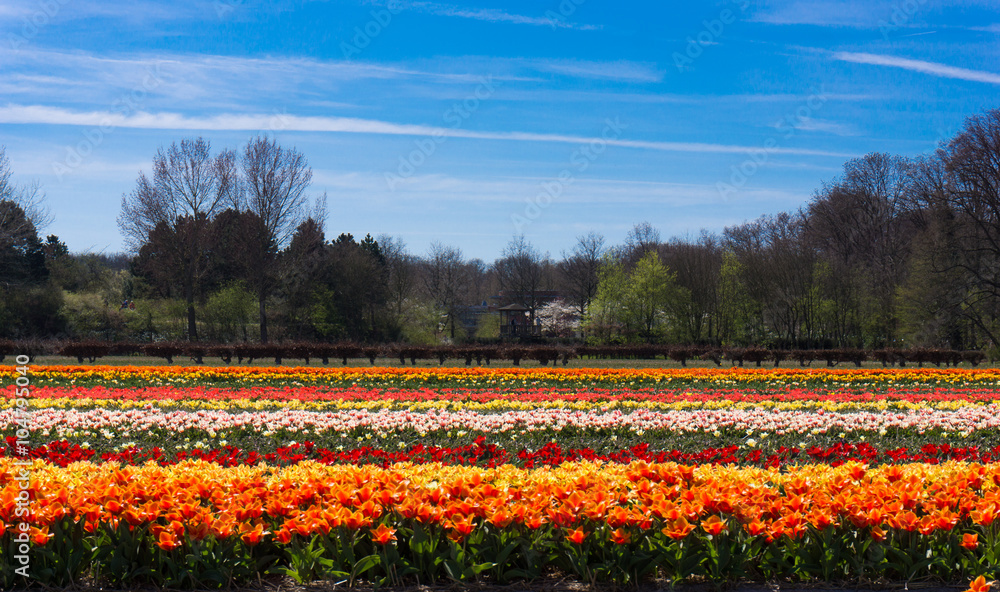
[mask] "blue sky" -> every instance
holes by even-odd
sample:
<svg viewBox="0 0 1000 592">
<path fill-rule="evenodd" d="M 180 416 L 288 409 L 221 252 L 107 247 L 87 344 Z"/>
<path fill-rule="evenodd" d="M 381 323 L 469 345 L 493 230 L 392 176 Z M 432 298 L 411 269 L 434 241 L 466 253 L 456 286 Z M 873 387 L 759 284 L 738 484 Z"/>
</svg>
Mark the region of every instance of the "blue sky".
<svg viewBox="0 0 1000 592">
<path fill-rule="evenodd" d="M 994 0 L 944 3 L 931 0 L 744 0 L 676 2 L 553 0 L 461 3 L 403 0 L 385 1 L 267 2 L 252 0 L 111 3 L 89 0 L 5 0 L 0 6 L 0 138 L 20 182 L 40 181 L 56 219 L 46 232 L 60 235 L 74 251 L 119 251 L 124 247 L 115 222 L 122 199 L 161 145 L 203 135 L 217 149 L 238 147 L 262 131 L 304 152 L 315 172 L 311 195 L 328 194 L 327 232 L 401 236 L 413 253 L 425 253 L 433 240 L 461 248 L 467 256 L 492 261 L 517 232 L 554 257 L 573 246 L 576 237 L 594 229 L 616 245 L 636 222 L 649 221 L 665 236 L 696 236 L 769 213 L 799 208 L 851 158 L 876 150 L 917 156 L 959 131 L 966 117 L 1000 106 L 1000 10 Z"/>
</svg>

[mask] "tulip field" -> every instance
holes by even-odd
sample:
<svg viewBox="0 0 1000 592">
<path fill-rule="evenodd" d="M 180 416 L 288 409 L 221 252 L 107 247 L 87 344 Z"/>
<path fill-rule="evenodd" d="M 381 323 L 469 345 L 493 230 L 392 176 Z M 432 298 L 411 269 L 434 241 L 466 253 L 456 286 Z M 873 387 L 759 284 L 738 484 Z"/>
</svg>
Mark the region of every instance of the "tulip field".
<svg viewBox="0 0 1000 592">
<path fill-rule="evenodd" d="M 1000 371 L 993 369 L 755 369 L 380 368 L 32 366 L 29 399 L 15 386 L 17 367 L 0 367 L 5 396 L 0 405 L 0 586 L 223 588 L 267 581 L 313 582 L 369 587 L 466 582 L 501 584 L 566 580 L 617 585 L 746 582 L 828 583 L 872 587 L 910 583 L 961 585 L 983 592 L 1000 574 Z"/>
</svg>

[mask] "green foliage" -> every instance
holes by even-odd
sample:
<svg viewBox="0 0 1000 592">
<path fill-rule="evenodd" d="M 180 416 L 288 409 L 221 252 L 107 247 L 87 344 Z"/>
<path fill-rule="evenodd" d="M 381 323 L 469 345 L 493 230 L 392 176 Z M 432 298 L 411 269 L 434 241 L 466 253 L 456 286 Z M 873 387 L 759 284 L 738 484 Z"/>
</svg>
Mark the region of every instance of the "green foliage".
<svg viewBox="0 0 1000 592">
<path fill-rule="evenodd" d="M 672 533 L 671 521 L 652 516 L 647 527 L 632 524 L 613 527 L 605 521 L 578 517 L 569 524 L 544 523 L 534 528 L 514 522 L 502 527 L 482 518 L 469 518 L 467 535 L 443 526 L 389 513 L 364 528 L 337 527 L 307 535 L 291 534 L 287 543 L 279 543 L 273 533 L 264 533 L 258 544 L 250 545 L 237 535 L 226 538 L 181 536 L 175 549 L 160 549 L 151 531 L 163 525 L 142 524 L 133 527 L 123 520 L 115 527 L 105 525 L 92 533 L 85 532 L 83 521 L 66 518 L 51 526 L 52 541 L 32 549 L 30 574 L 35 586 L 69 588 L 85 580 L 118 587 L 152 587 L 176 589 L 217 589 L 245 585 L 271 574 L 287 575 L 300 584 L 321 580 L 374 586 L 435 585 L 442 581 L 508 584 L 536 580 L 557 569 L 588 585 L 603 583 L 636 586 L 655 577 L 677 583 L 709 580 L 718 586 L 747 580 L 826 583 L 869 582 L 876 577 L 889 581 L 965 582 L 980 574 L 992 579 L 1000 575 L 997 562 L 1000 545 L 996 527 L 961 523 L 954 529 L 926 534 L 889 527 L 877 534 L 870 526 L 856 527 L 849 521 L 820 527 L 805 523 L 798 534 L 781 533 L 774 538 L 748 534 L 747 525 L 724 513 L 699 519 L 689 532 Z M 6 589 L 23 587 L 27 581 L 15 572 L 17 548 L 10 531 L 0 536 L 0 586 Z M 372 533 L 378 524 L 395 530 L 392 539 L 379 544 Z M 979 537 L 975 549 L 964 548 L 961 543 L 965 534 Z M 716 519 L 723 529 L 712 535 L 703 524 Z"/>
<path fill-rule="evenodd" d="M 720 271 L 718 294 L 718 333 L 720 342 L 724 345 L 744 345 L 749 342 L 754 332 L 754 325 L 760 317 L 758 308 L 749 296 L 742 279 L 745 269 L 732 251 L 725 251 Z"/>
<path fill-rule="evenodd" d="M 314 288 L 310 295 L 310 304 L 308 311 L 307 322 L 312 331 L 321 338 L 334 339 L 344 336 L 345 328 L 336 305 L 336 294 L 332 288 L 321 285 Z"/>
<path fill-rule="evenodd" d="M 121 337 L 126 327 L 126 315 L 128 311 L 121 310 L 119 301 L 113 300 L 94 292 L 87 293 L 70 293 L 66 294 L 60 313 L 65 319 L 70 333 L 79 338 L 97 338 L 110 341 Z"/>
<path fill-rule="evenodd" d="M 409 313 L 403 322 L 402 331 L 402 338 L 407 343 L 423 345 L 432 345 L 440 343 L 446 332 L 446 316 L 440 308 L 429 302 L 419 302 L 412 305 Z M 455 331 L 461 331 L 461 327 L 457 326 Z"/>
<path fill-rule="evenodd" d="M 211 295 L 202 310 L 202 317 L 205 327 L 205 335 L 209 340 L 220 342 L 247 341 L 250 337 L 248 326 L 253 318 L 257 302 L 255 296 L 248 291 L 242 281 L 236 281 L 228 284 Z"/>
<path fill-rule="evenodd" d="M 476 339 L 496 339 L 500 337 L 500 330 L 501 322 L 499 313 L 492 313 L 479 316 L 475 336 Z"/>
<path fill-rule="evenodd" d="M 65 323 L 58 313 L 63 303 L 63 292 L 52 283 L 42 283 L 44 284 L 15 287 L 0 286 L 0 337 L 18 337 L 62 335 L 65 330 Z"/>
<path fill-rule="evenodd" d="M 599 342 L 610 343 L 625 341 L 659 342 L 677 333 L 677 313 L 690 298 L 690 292 L 676 284 L 676 273 L 671 273 L 661 261 L 656 251 L 650 251 L 641 258 L 632 270 L 626 269 L 625 264 L 607 255 L 598 275 L 599 281 L 597 293 L 591 305 L 585 325 L 590 335 Z"/>
</svg>

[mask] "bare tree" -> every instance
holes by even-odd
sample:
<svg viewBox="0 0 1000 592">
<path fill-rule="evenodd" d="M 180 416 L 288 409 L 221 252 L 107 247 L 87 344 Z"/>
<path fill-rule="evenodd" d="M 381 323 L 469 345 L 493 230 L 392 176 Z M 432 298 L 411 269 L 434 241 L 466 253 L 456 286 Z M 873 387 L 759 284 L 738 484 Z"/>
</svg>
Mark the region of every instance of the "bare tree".
<svg viewBox="0 0 1000 592">
<path fill-rule="evenodd" d="M 690 342 L 702 342 L 715 336 L 719 277 L 722 264 L 723 252 L 718 238 L 708 233 L 703 233 L 697 242 L 682 241 L 676 238 L 661 246 L 660 251 L 662 260 L 669 270 L 677 274 L 677 282 L 680 287 L 686 289 L 690 297 L 676 300 L 679 308 L 675 312 L 683 331 L 683 338 Z"/>
<path fill-rule="evenodd" d="M 525 239 L 524 235 L 517 235 L 506 246 L 501 257 L 493 265 L 500 289 L 514 302 L 520 304 L 528 309 L 530 321 L 533 325 L 535 312 L 539 305 L 539 296 L 538 291 L 542 289 L 544 277 L 543 266 L 543 259 L 537 250 Z"/>
<path fill-rule="evenodd" d="M 279 247 L 284 247 L 294 231 L 304 218 L 307 201 L 305 194 L 312 181 L 313 172 L 304 155 L 295 149 L 286 149 L 277 144 L 276 140 L 258 136 L 249 142 L 243 152 L 242 165 L 244 177 L 246 208 L 261 217 Z"/>
<path fill-rule="evenodd" d="M 603 236 L 592 231 L 585 235 L 577 237 L 577 243 L 572 252 L 564 255 L 564 259 L 558 263 L 557 267 L 561 277 L 570 301 L 576 306 L 582 319 L 597 292 L 598 284 L 598 273 L 605 250 L 605 240 Z"/>
<path fill-rule="evenodd" d="M 201 137 L 194 140 L 182 140 L 180 144 L 174 143 L 165 151 L 161 148 L 153 161 L 154 177 L 154 186 L 165 208 L 166 213 L 171 219 L 183 215 L 197 216 L 202 215 L 210 219 L 236 202 L 236 175 L 234 170 L 235 154 L 231 151 L 224 151 L 215 157 L 211 156 L 211 143 Z"/>
<path fill-rule="evenodd" d="M 911 205 L 912 164 L 900 157 L 882 153 L 874 153 L 845 163 L 843 176 L 824 186 L 808 207 L 806 220 L 807 240 L 813 244 L 831 267 L 840 291 L 854 293 L 851 297 L 865 312 L 868 345 L 881 346 L 893 343 L 896 337 L 895 308 L 897 290 L 903 279 L 909 257 L 910 244 L 917 228 Z"/>
<path fill-rule="evenodd" d="M 849 265 L 861 265 L 889 270 L 896 269 L 906 253 L 906 215 L 909 210 L 908 190 L 910 182 L 909 163 L 900 157 L 882 153 L 874 153 L 845 163 L 843 177 L 825 186 L 810 204 L 808 210 L 808 228 L 818 247 Z"/>
<path fill-rule="evenodd" d="M 174 143 L 167 149 L 160 148 L 153 160 L 153 180 L 141 173 L 132 192 L 123 196 L 118 225 L 132 251 L 138 253 L 158 226 L 163 224 L 174 231 L 171 236 L 185 243 L 178 246 L 182 290 L 187 304 L 188 338 L 195 342 L 198 337 L 194 303 L 202 283 L 209 270 L 205 251 L 207 226 L 215 216 L 236 203 L 238 185 L 234 171 L 235 155 L 228 150 L 212 158 L 210 143 L 202 138 Z M 183 220 L 185 225 L 182 233 L 179 226 Z"/>
<path fill-rule="evenodd" d="M 241 198 L 245 200 L 246 209 L 262 219 L 264 232 L 255 234 L 252 238 L 262 243 L 250 251 L 256 256 L 249 267 L 248 280 L 258 299 L 261 342 L 268 342 L 266 302 L 276 283 L 275 267 L 279 250 L 285 246 L 304 217 L 307 201 L 305 192 L 311 183 L 312 171 L 303 155 L 295 149 L 286 149 L 277 144 L 276 140 L 258 136 L 247 144 L 242 155 L 243 187 Z"/>
<path fill-rule="evenodd" d="M 646 220 L 637 224 L 631 229 L 627 235 L 622 256 L 629 264 L 634 264 L 643 257 L 646 253 L 659 247 L 661 241 L 659 231 Z"/>
<path fill-rule="evenodd" d="M 458 315 L 458 308 L 461 304 L 461 295 L 467 290 L 469 281 L 468 270 L 460 249 L 446 246 L 436 242 L 431 245 L 430 253 L 424 265 L 424 285 L 429 295 L 440 308 L 445 311 L 450 331 L 450 335 L 453 340 L 456 334 L 456 323 Z"/>
<path fill-rule="evenodd" d="M 724 244 L 735 256 L 741 271 L 741 283 L 752 306 L 752 311 L 747 311 L 747 317 L 741 321 L 751 343 L 761 343 L 770 334 L 787 343 L 810 336 L 812 321 L 811 314 L 815 308 L 811 300 L 812 294 L 810 290 L 815 254 L 802 241 L 804 221 L 801 215 L 782 213 L 773 216 L 765 216 L 755 221 L 724 229 Z"/>
<path fill-rule="evenodd" d="M 4 228 L 4 232 L 40 232 L 52 222 L 52 214 L 43 204 L 45 196 L 37 182 L 33 182 L 27 185 L 19 185 L 12 180 L 13 171 L 4 146 L 0 146 L 0 202 L 10 202 L 18 207 L 24 216 L 17 216 L 17 225 L 15 219 L 11 214 L 14 210 L 10 208 L 4 208 L 4 217 L 0 217 L 0 228 Z M 30 224 L 30 229 L 26 226 L 22 228 L 18 224 Z"/>
<path fill-rule="evenodd" d="M 982 115 L 968 118 L 963 130 L 938 153 L 944 163 L 947 176 L 942 205 L 955 216 L 953 243 L 961 254 L 959 264 L 972 278 L 965 304 L 977 326 L 995 346 L 1000 345 L 1000 332 L 996 329 L 1000 321 L 1000 109 L 994 109 Z"/>
<path fill-rule="evenodd" d="M 384 234 L 377 237 L 377 242 L 385 259 L 387 292 L 386 297 L 390 320 L 397 329 L 401 327 L 412 303 L 412 299 L 416 280 L 416 259 L 406 249 L 405 243 L 399 238 Z"/>
</svg>

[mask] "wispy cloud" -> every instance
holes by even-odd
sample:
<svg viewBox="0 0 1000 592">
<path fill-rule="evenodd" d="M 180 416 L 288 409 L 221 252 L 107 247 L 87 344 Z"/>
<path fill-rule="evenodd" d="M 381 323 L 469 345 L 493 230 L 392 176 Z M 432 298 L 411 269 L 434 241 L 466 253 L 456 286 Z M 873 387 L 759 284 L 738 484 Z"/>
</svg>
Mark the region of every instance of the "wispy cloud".
<svg viewBox="0 0 1000 592">
<path fill-rule="evenodd" d="M 30 7 L 14 2 L 6 2 L 0 5 L 0 19 L 11 19 L 22 18 L 30 15 L 31 11 Z"/>
<path fill-rule="evenodd" d="M 995 23 L 990 25 L 984 26 L 971 27 L 971 30 L 986 32 L 995 33 L 1000 33 L 1000 23 Z"/>
<path fill-rule="evenodd" d="M 321 60 L 303 57 L 245 57 L 204 54 L 154 53 L 123 55 L 33 49 L 11 50 L 0 43 L 0 89 L 8 85 L 12 94 L 25 95 L 33 93 L 38 99 L 18 102 L 55 102 L 65 105 L 81 102 L 103 105 L 122 92 L 128 92 L 154 72 L 162 83 L 149 93 L 148 100 L 199 101 L 204 107 L 231 110 L 252 100 L 280 101 L 284 104 L 303 96 L 311 100 L 335 97 L 337 102 L 359 102 L 355 96 L 375 92 L 396 96 L 404 92 L 438 93 L 441 99 L 464 98 L 471 88 L 481 83 L 485 74 L 501 82 L 538 82 L 553 74 L 570 78 L 641 83 L 660 82 L 665 74 L 653 63 L 626 61 L 606 61 L 511 57 L 461 56 L 393 63 L 352 60 Z M 27 77 L 21 86 L 11 86 L 18 76 Z M 385 84 L 398 85 L 397 90 L 386 92 Z"/>
<path fill-rule="evenodd" d="M 600 26 L 576 23 L 560 18 L 555 18 L 551 15 L 531 16 L 512 13 L 500 9 L 482 8 L 470 8 L 433 2 L 414 1 L 398 3 L 403 8 L 441 16 L 470 19 L 495 23 L 504 23 L 535 26 L 543 26 L 579 30 L 600 30 Z"/>
<path fill-rule="evenodd" d="M 125 6 L 100 0 L 53 0 L 49 2 L 38 0 L 5 0 L 0 6 L 0 19 L 13 18 L 22 19 L 26 18 L 36 20 L 35 26 L 44 19 L 45 23 L 55 20 L 67 21 L 93 19 L 104 19 L 127 22 L 131 24 L 177 22 L 203 19 L 207 16 L 216 14 L 213 4 L 217 0 L 195 0 L 188 2 L 165 3 L 154 0 L 132 0 Z"/>
<path fill-rule="evenodd" d="M 880 20 L 889 16 L 892 10 L 891 3 L 884 0 L 850 0 L 838 2 L 830 2 L 826 0 L 790 0 L 770 3 L 758 11 L 752 19 L 758 22 L 779 25 L 808 25 L 830 27 L 878 28 Z"/>
<path fill-rule="evenodd" d="M 653 64 L 628 61 L 607 61 L 601 62 L 582 60 L 553 60 L 525 60 L 525 65 L 539 71 L 580 78 L 616 80 L 636 82 L 661 82 L 664 77 L 664 71 Z"/>
<path fill-rule="evenodd" d="M 481 131 L 423 125 L 406 124 L 357 118 L 253 114 L 225 114 L 203 117 L 191 117 L 176 113 L 162 112 L 154 113 L 140 112 L 130 115 L 108 111 L 96 111 L 82 112 L 37 105 L 9 105 L 0 109 L 0 123 L 90 126 L 122 128 L 213 131 L 260 131 L 278 127 L 287 131 L 422 136 L 439 136 L 483 140 L 585 144 L 602 141 L 611 146 L 671 152 L 702 153 L 745 153 L 760 147 L 721 144 L 613 139 L 569 135 L 511 131 Z M 851 157 L 857 155 L 811 149 L 789 148 L 771 148 L 769 153 L 838 157 Z"/>
<path fill-rule="evenodd" d="M 827 133 L 839 136 L 846 137 L 856 136 L 860 133 L 855 126 L 851 124 L 838 122 L 825 119 L 815 118 L 805 118 L 796 122 L 795 127 L 797 130 Z"/>
<path fill-rule="evenodd" d="M 931 75 L 939 77 L 992 84 L 1000 84 L 1000 74 L 985 71 L 968 69 L 937 63 L 898 57 L 865 53 L 843 52 L 835 52 L 832 57 L 837 60 L 854 63 L 892 67 Z"/>
<path fill-rule="evenodd" d="M 537 194 L 539 183 L 551 179 L 530 177 L 496 177 L 462 176 L 443 174 L 414 175 L 401 180 L 395 192 L 387 190 L 383 176 L 378 174 L 324 170 L 316 170 L 313 179 L 315 184 L 334 195 L 363 193 L 369 199 L 379 200 L 398 207 L 401 202 L 425 203 L 429 200 L 468 203 L 473 200 L 478 203 L 522 204 L 525 195 Z M 721 202 L 718 189 L 714 183 L 699 184 L 579 177 L 561 198 L 559 206 L 590 204 L 597 205 L 610 203 L 655 206 L 687 207 Z M 754 188 L 746 187 L 739 193 L 742 200 L 765 200 L 779 199 L 793 203 L 802 202 L 803 196 L 790 191 L 771 188 Z"/>
</svg>

